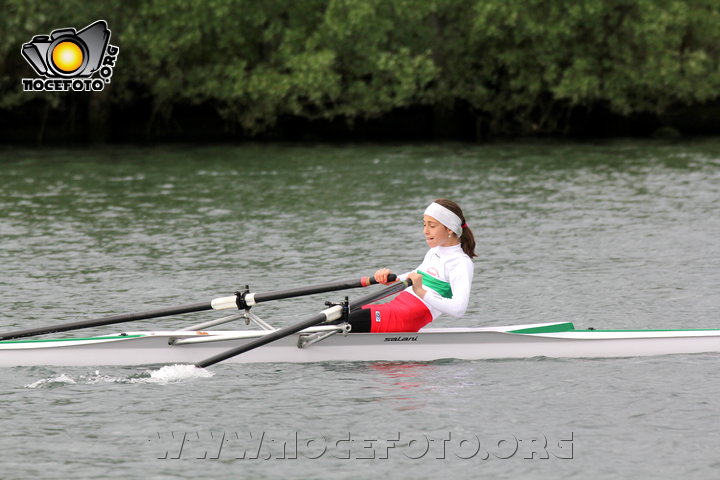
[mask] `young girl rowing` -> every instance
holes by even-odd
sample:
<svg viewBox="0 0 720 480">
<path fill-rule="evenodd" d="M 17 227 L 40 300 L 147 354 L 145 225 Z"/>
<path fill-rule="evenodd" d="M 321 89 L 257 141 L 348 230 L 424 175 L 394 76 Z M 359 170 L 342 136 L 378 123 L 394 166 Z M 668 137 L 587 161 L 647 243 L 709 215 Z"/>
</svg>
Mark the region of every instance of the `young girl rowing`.
<svg viewBox="0 0 720 480">
<path fill-rule="evenodd" d="M 437 199 L 426 208 L 423 218 L 423 232 L 427 243 L 430 248 L 421 264 L 415 270 L 398 276 L 399 280 L 411 279 L 413 284 L 388 303 L 367 305 L 352 314 L 349 319 L 352 333 L 416 332 L 443 313 L 455 317 L 461 317 L 467 309 L 474 268 L 471 258 L 476 256 L 474 235 L 466 223 L 462 210 L 455 202 L 445 199 Z M 379 283 L 388 284 L 389 269 L 384 268 L 376 271 L 374 277 Z"/>
</svg>

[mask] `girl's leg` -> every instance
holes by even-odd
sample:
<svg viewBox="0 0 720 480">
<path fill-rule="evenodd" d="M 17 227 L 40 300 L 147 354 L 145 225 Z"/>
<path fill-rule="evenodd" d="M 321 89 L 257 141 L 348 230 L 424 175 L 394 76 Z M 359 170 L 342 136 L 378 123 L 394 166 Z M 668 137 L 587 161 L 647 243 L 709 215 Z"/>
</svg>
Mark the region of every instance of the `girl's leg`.
<svg viewBox="0 0 720 480">
<path fill-rule="evenodd" d="M 350 314 L 348 322 L 352 326 L 350 333 L 370 333 L 370 324 L 371 326 L 370 317 L 371 319 L 370 309 L 361 309 Z M 342 323 L 342 320 L 336 320 L 332 322 L 328 322 L 328 324 L 338 324 Z"/>
</svg>

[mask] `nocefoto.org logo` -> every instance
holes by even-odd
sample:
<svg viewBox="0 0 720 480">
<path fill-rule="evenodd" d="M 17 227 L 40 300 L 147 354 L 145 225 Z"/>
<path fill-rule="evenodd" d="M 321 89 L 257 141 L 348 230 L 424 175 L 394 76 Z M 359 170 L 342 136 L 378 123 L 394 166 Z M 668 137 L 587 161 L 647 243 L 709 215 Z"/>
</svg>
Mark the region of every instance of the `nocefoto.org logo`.
<svg viewBox="0 0 720 480">
<path fill-rule="evenodd" d="M 118 47 L 109 44 L 111 33 L 105 20 L 99 20 L 78 31 L 73 28 L 64 28 L 53 30 L 49 35 L 35 35 L 30 42 L 22 44 L 21 54 L 41 78 L 22 78 L 23 91 L 103 91 L 105 84 L 110 83 L 119 51 Z M 97 72 L 100 78 L 91 78 Z"/>
</svg>

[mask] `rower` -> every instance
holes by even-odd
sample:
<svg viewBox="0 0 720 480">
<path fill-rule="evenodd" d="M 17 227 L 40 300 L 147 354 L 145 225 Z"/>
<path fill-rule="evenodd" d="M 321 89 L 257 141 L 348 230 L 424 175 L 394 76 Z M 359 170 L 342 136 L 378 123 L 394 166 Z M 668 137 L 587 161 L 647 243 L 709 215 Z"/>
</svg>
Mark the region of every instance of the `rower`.
<svg viewBox="0 0 720 480">
<path fill-rule="evenodd" d="M 368 305 L 350 315 L 349 321 L 352 333 L 416 332 L 442 314 L 446 314 L 456 318 L 462 317 L 467 308 L 474 269 L 471 258 L 477 256 L 474 251 L 475 241 L 473 233 L 466 223 L 463 212 L 457 203 L 446 199 L 437 199 L 426 208 L 423 218 L 423 232 L 427 244 L 430 248 L 423 261 L 415 270 L 396 276 L 399 281 L 410 279 L 412 284 L 389 303 Z M 388 284 L 389 269 L 383 268 L 375 271 L 374 278 L 379 283 Z"/>
</svg>

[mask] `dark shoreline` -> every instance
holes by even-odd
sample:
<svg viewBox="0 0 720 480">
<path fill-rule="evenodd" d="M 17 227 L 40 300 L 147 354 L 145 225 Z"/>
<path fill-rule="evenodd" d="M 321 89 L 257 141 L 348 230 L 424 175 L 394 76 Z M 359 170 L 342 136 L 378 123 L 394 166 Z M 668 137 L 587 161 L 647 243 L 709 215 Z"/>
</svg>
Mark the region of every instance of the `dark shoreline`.
<svg viewBox="0 0 720 480">
<path fill-rule="evenodd" d="M 472 115 L 467 109 L 459 108 L 447 111 L 421 106 L 395 110 L 377 118 L 350 122 L 345 119 L 325 120 L 312 120 L 296 117 L 282 117 L 277 124 L 261 134 L 252 135 L 226 122 L 209 106 L 179 106 L 166 118 L 159 118 L 143 105 L 126 108 L 111 106 L 99 116 L 88 109 L 71 107 L 65 110 L 46 110 L 45 104 L 38 101 L 11 112 L 5 111 L 0 117 L 0 144 L 33 146 L 175 143 L 195 142 L 210 143 L 229 143 L 251 141 L 327 142 L 370 141 L 375 142 L 420 141 L 437 141 L 486 142 L 518 138 L 579 140 L 617 138 L 662 138 L 669 139 L 720 134 L 720 101 L 695 106 L 679 107 L 664 115 L 642 114 L 621 116 L 600 108 L 591 111 L 576 109 L 561 130 L 551 130 L 532 133 L 510 131 L 502 135 L 489 135 L 484 125 L 491 120 Z"/>
</svg>

